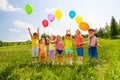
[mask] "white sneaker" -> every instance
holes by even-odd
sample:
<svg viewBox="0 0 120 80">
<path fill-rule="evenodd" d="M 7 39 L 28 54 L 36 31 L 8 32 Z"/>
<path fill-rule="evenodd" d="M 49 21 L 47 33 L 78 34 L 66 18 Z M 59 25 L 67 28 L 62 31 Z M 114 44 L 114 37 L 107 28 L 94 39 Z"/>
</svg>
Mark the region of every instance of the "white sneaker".
<svg viewBox="0 0 120 80">
<path fill-rule="evenodd" d="M 32 61 L 32 65 L 34 65 L 34 61 Z"/>
<path fill-rule="evenodd" d="M 71 66 L 73 62 L 73 61 L 71 59 L 70 64 Z"/>
</svg>

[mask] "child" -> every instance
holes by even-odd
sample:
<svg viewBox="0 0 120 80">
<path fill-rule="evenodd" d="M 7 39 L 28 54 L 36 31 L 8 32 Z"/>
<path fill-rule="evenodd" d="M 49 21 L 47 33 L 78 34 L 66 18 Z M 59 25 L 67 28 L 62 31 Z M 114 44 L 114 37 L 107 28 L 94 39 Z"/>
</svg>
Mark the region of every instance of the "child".
<svg viewBox="0 0 120 80">
<path fill-rule="evenodd" d="M 96 35 L 95 37 L 96 28 L 95 30 L 93 29 L 89 29 L 88 32 L 89 33 L 88 40 L 88 48 L 89 46 L 88 50 L 89 54 L 90 62 L 92 61 L 92 58 L 94 58 L 96 63 L 98 63 L 98 54 L 96 46 L 99 45 L 97 46 L 102 47 L 98 42 Z"/>
<path fill-rule="evenodd" d="M 81 64 L 82 64 L 83 60 L 83 43 L 84 45 L 83 41 L 83 37 L 81 36 L 81 32 L 78 30 L 76 30 L 76 34 L 75 41 L 76 49 L 78 57 L 78 62 L 76 63 Z"/>
<path fill-rule="evenodd" d="M 62 65 L 62 54 L 64 49 L 64 45 L 62 41 L 62 38 L 59 34 L 57 37 L 56 45 L 58 56 L 58 63 Z"/>
<path fill-rule="evenodd" d="M 41 61 L 44 65 L 46 62 L 46 42 L 45 38 L 41 38 L 40 43 L 40 53 Z"/>
<path fill-rule="evenodd" d="M 54 57 L 56 46 L 56 39 L 54 35 L 51 35 L 50 40 L 48 37 L 46 38 L 48 43 L 49 43 L 49 53 L 48 60 L 53 62 L 51 63 L 54 64 Z"/>
<path fill-rule="evenodd" d="M 65 39 L 65 48 L 67 56 L 66 61 L 67 61 L 66 64 L 70 63 L 68 64 L 72 65 L 72 52 L 73 54 L 72 45 L 72 38 L 71 31 L 70 30 L 66 30 Z M 69 31 L 70 34 L 68 34 Z"/>
<path fill-rule="evenodd" d="M 39 45 L 39 28 L 37 29 L 37 33 L 33 33 L 33 36 L 30 30 L 30 28 L 28 28 L 29 33 L 31 37 L 32 43 L 32 63 L 34 66 L 34 58 L 36 58 L 36 62 L 38 63 L 38 55 L 39 47 L 38 49 Z"/>
</svg>

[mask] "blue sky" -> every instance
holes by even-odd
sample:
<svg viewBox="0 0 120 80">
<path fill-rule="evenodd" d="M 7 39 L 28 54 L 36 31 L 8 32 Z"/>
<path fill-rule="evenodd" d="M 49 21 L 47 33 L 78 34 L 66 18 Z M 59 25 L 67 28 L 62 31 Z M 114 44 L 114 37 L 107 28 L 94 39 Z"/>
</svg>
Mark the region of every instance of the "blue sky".
<svg viewBox="0 0 120 80">
<path fill-rule="evenodd" d="M 80 16 L 84 19 L 82 20 L 86 22 L 90 25 L 90 28 L 97 28 L 104 27 L 106 23 L 110 23 L 111 17 L 113 15 L 118 22 L 120 18 L 120 4 L 119 6 L 120 0 L 0 0 L 0 40 L 5 41 L 25 41 L 30 39 L 30 37 L 27 30 L 27 26 L 30 26 L 32 32 L 36 32 L 37 27 L 40 27 L 40 32 L 41 34 L 45 32 L 46 33 L 52 35 L 50 34 L 59 35 L 64 35 L 66 30 L 67 29 L 71 29 L 73 35 L 74 33 L 75 35 L 75 30 L 78 29 L 79 29 L 78 24 L 76 24 L 75 19 L 76 18 L 72 19 L 69 17 L 69 12 L 70 10 L 74 10 L 76 12 L 76 16 Z M 55 10 L 56 10 L 59 9 L 61 10 L 63 15 L 61 19 L 58 21 L 56 20 L 51 23 L 48 24 L 50 25 L 46 28 L 43 28 L 42 24 L 41 23 L 43 19 L 47 19 L 47 15 L 50 13 L 54 14 Z M 24 8 L 26 4 L 31 4 L 33 8 L 33 12 L 31 15 L 27 15 L 25 12 Z M 82 30 L 82 34 L 87 34 L 87 32 L 83 31 Z"/>
</svg>

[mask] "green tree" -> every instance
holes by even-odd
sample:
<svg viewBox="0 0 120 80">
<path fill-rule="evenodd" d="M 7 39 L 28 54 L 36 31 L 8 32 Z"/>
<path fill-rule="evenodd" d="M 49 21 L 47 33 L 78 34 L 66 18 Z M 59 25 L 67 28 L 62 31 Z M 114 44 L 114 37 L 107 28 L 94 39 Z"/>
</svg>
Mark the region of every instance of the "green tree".
<svg viewBox="0 0 120 80">
<path fill-rule="evenodd" d="M 112 15 L 112 17 L 110 25 L 110 36 L 112 39 L 116 39 L 118 32 L 117 33 L 117 28 L 116 21 Z"/>
</svg>

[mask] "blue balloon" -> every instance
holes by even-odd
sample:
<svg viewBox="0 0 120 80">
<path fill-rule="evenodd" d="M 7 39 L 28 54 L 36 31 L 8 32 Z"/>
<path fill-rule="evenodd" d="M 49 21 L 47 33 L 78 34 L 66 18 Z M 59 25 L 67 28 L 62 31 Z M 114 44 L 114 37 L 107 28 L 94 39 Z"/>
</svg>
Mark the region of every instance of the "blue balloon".
<svg viewBox="0 0 120 80">
<path fill-rule="evenodd" d="M 71 10 L 69 13 L 69 16 L 72 20 L 74 18 L 76 14 L 75 11 Z"/>
</svg>

